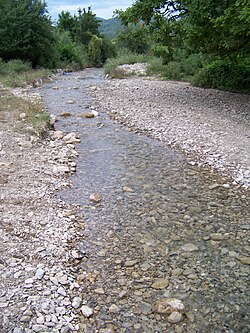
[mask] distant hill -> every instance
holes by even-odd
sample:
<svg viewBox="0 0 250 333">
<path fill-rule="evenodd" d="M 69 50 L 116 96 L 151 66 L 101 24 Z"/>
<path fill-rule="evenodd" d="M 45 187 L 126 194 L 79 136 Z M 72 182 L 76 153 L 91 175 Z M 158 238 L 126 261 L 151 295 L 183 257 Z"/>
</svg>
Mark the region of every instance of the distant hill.
<svg viewBox="0 0 250 333">
<path fill-rule="evenodd" d="M 100 33 L 102 33 L 111 39 L 115 38 L 118 33 L 121 29 L 121 23 L 119 19 L 117 18 L 105 19 L 97 17 L 100 22 L 100 26 L 99 29 Z"/>
</svg>

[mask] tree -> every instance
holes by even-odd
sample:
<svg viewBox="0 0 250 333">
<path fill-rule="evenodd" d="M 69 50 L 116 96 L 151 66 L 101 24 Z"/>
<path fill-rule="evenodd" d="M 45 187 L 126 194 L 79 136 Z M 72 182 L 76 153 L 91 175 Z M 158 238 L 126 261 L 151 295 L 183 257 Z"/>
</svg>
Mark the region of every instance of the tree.
<svg viewBox="0 0 250 333">
<path fill-rule="evenodd" d="M 75 29 L 75 18 L 71 16 L 71 15 L 67 10 L 66 12 L 62 11 L 59 15 L 58 25 L 57 25 L 60 30 L 65 31 L 70 33 L 71 37 L 74 37 Z"/>
<path fill-rule="evenodd" d="M 118 35 L 117 38 L 118 46 L 120 47 L 124 47 L 131 51 L 131 52 L 135 52 L 141 54 L 146 53 L 149 49 L 149 40 L 148 29 L 146 29 L 143 25 L 138 23 L 138 24 L 134 26 L 130 24 L 130 25 L 126 26 Z"/>
<path fill-rule="evenodd" d="M 47 14 L 45 2 L 38 0 L 1 0 L 0 9 L 0 55 L 4 60 L 17 59 L 27 60 L 31 62 L 33 67 L 40 65 L 47 65 L 50 60 L 53 50 L 54 41 L 52 32 L 51 21 Z"/>
<path fill-rule="evenodd" d="M 76 28 L 75 33 L 75 37 L 77 41 L 87 46 L 93 36 L 98 36 L 99 32 L 98 28 L 99 26 L 99 22 L 94 13 L 92 11 L 90 6 L 88 10 L 79 8 L 78 12 L 78 16 L 75 17 L 75 26 Z"/>
<path fill-rule="evenodd" d="M 146 0 L 136 0 L 132 6 L 126 10 L 116 12 L 121 21 L 126 25 L 130 22 L 136 23 L 141 20 L 151 27 L 153 31 L 156 26 L 161 30 L 162 26 L 168 27 L 168 31 L 161 45 L 171 44 L 170 40 L 176 37 L 180 32 L 188 45 L 194 50 L 200 50 L 206 53 L 212 53 L 224 56 L 229 55 L 233 52 L 237 54 L 240 53 L 249 54 L 249 50 L 250 34 L 249 30 L 250 18 L 250 2 L 247 0 L 192 0 L 170 1 Z"/>
</svg>

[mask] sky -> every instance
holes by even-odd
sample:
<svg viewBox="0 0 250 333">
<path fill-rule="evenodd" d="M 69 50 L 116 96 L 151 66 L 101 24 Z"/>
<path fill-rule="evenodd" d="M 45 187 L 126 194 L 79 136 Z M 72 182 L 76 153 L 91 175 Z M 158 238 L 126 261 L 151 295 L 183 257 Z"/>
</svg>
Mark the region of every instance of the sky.
<svg viewBox="0 0 250 333">
<path fill-rule="evenodd" d="M 119 0 L 121 1 L 109 0 L 79 0 L 74 1 L 66 0 L 46 0 L 47 6 L 49 13 L 53 20 L 58 19 L 58 14 L 62 11 L 68 11 L 72 14 L 77 13 L 78 7 L 85 8 L 91 7 L 92 12 L 98 17 L 106 19 L 112 18 L 114 9 L 121 9 L 123 10 L 132 5 L 133 0 Z"/>
</svg>

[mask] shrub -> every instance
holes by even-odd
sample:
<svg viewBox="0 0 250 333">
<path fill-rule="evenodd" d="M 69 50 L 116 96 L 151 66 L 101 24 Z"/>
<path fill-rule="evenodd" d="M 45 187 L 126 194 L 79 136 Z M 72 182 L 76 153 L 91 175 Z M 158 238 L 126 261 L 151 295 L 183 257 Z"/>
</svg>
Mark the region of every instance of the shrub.
<svg viewBox="0 0 250 333">
<path fill-rule="evenodd" d="M 0 74 L 5 75 L 11 74 L 24 72 L 30 70 L 31 70 L 31 65 L 29 62 L 25 62 L 21 60 L 17 59 L 11 60 L 8 62 L 4 62 L 1 58 L 0 60 Z"/>
<path fill-rule="evenodd" d="M 165 67 L 165 69 L 163 73 L 163 77 L 166 79 L 173 80 L 181 80 L 182 78 L 181 67 L 180 63 L 179 63 L 175 61 L 171 61 L 173 62 L 169 62 Z"/>
<path fill-rule="evenodd" d="M 224 90 L 244 92 L 250 92 L 250 65 L 242 63 L 241 64 L 233 62 L 226 60 L 218 60 L 207 65 L 202 69 L 195 74 L 193 78 L 192 83 L 197 86 L 207 88 L 215 88 Z"/>
<path fill-rule="evenodd" d="M 147 75 L 157 75 L 161 76 L 164 72 L 166 69 L 166 65 L 163 64 L 162 58 L 154 57 L 153 56 L 149 58 L 148 63 L 147 71 Z"/>
</svg>

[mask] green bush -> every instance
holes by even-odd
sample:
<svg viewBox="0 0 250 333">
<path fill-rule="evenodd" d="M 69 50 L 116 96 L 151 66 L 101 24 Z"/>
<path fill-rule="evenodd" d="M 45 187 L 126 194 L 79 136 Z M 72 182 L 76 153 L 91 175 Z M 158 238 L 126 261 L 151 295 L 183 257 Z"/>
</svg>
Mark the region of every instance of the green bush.
<svg viewBox="0 0 250 333">
<path fill-rule="evenodd" d="M 71 37 L 69 32 L 65 31 L 55 30 L 54 32 L 55 38 L 57 42 L 55 46 L 56 51 L 56 55 L 54 61 L 53 67 L 67 68 L 70 67 L 73 69 L 78 70 L 86 67 L 88 63 L 88 58 L 84 47 L 74 42 Z"/>
<path fill-rule="evenodd" d="M 196 86 L 207 88 L 214 88 L 224 90 L 244 92 L 250 92 L 250 65 L 245 63 L 241 64 L 224 60 L 218 60 L 207 65 L 196 73 L 193 78 L 192 83 Z"/>
<path fill-rule="evenodd" d="M 11 60 L 8 62 L 4 62 L 1 58 L 0 61 L 0 74 L 5 75 L 17 73 L 19 73 L 31 70 L 31 65 L 29 62 L 25 62 L 21 60 L 17 59 Z"/>
<path fill-rule="evenodd" d="M 183 76 L 181 72 L 181 64 L 175 61 L 171 61 L 173 62 L 169 62 L 165 67 L 165 69 L 162 75 L 165 79 L 172 80 L 181 80 Z"/>
<path fill-rule="evenodd" d="M 165 71 L 166 69 L 166 65 L 163 64 L 162 58 L 154 57 L 153 56 L 149 58 L 148 63 L 147 71 L 147 75 L 157 75 L 161 76 Z"/>
</svg>

